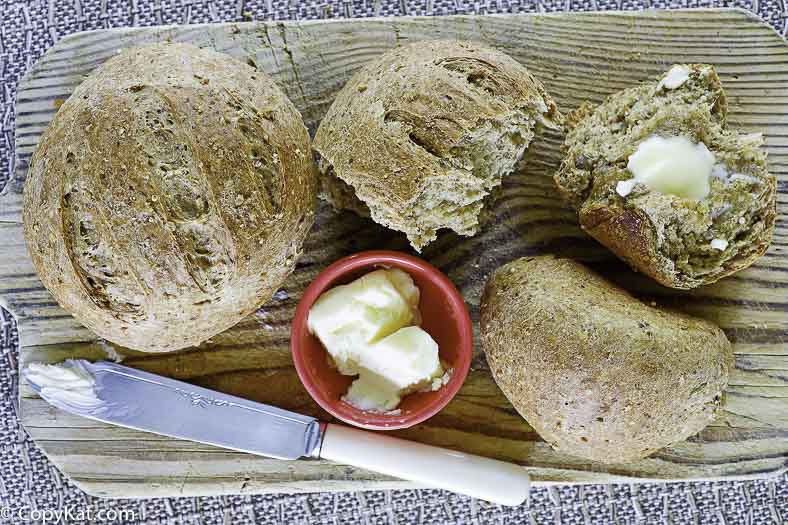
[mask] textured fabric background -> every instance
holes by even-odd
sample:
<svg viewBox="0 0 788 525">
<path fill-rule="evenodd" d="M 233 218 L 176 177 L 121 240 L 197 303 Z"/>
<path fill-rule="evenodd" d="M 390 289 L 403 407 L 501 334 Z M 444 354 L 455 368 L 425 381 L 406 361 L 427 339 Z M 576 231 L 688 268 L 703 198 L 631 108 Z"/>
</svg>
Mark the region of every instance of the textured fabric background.
<svg viewBox="0 0 788 525">
<path fill-rule="evenodd" d="M 437 490 L 320 494 L 292 496 L 248 496 L 109 501 L 90 498 L 73 486 L 53 467 L 20 427 L 16 414 L 18 342 L 13 318 L 0 308 L 0 525 L 24 523 L 19 516 L 35 511 L 71 510 L 72 516 L 48 523 L 242 524 L 482 524 L 643 524 L 781 524 L 788 519 L 788 478 L 748 482 L 654 484 L 543 488 L 533 489 L 530 502 L 517 509 L 508 509 Z M 16 84 L 30 65 L 59 38 L 72 32 L 101 28 L 224 21 L 509 12 L 739 6 L 755 12 L 785 34 L 788 29 L 785 0 L 681 1 L 649 0 L 191 0 L 0 0 L 0 188 L 13 170 L 14 97 Z M 90 509 L 96 517 L 104 511 L 105 519 L 81 520 L 73 517 Z M 134 515 L 110 520 L 109 509 L 133 511 Z"/>
</svg>

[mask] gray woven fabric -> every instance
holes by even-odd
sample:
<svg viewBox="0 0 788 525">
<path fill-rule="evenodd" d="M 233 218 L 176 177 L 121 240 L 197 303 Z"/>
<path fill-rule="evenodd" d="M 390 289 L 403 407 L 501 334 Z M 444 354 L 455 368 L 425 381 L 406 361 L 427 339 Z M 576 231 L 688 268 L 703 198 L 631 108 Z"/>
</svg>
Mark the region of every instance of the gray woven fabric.
<svg viewBox="0 0 788 525">
<path fill-rule="evenodd" d="M 513 510 L 436 490 L 322 494 L 291 496 L 250 496 L 108 501 L 88 497 L 63 478 L 22 430 L 16 415 L 18 342 L 14 320 L 0 308 L 0 525 L 22 523 L 19 511 L 34 509 L 40 511 L 69 510 L 73 514 L 48 523 L 240 524 L 441 524 L 446 523 L 469 524 L 607 524 L 611 523 L 708 524 L 782 524 L 788 517 L 788 478 L 748 482 L 653 484 L 542 488 L 534 489 L 529 503 Z M 108 27 L 223 21 L 475 13 L 615 9 L 638 9 L 652 7 L 704 7 L 739 6 L 754 11 L 785 35 L 788 25 L 784 0 L 727 1 L 679 0 L 291 0 L 0 0 L 0 188 L 13 168 L 14 95 L 17 82 L 30 65 L 60 37 L 71 32 Z M 133 514 L 110 516 L 107 511 L 122 510 Z M 91 510 L 94 520 L 78 518 Z"/>
</svg>

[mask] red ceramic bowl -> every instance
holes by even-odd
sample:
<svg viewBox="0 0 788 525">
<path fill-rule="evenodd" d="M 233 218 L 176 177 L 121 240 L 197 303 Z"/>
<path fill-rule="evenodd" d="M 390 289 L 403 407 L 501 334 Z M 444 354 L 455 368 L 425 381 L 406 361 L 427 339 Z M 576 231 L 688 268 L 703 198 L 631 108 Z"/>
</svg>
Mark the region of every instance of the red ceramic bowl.
<svg viewBox="0 0 788 525">
<path fill-rule="evenodd" d="M 463 298 L 448 278 L 433 266 L 422 260 L 396 251 L 367 251 L 341 259 L 324 270 L 307 288 L 297 308 L 291 331 L 291 349 L 297 373 L 308 392 L 319 405 L 335 417 L 347 423 L 367 429 L 384 430 L 406 428 L 422 422 L 440 411 L 456 394 L 467 376 L 472 355 L 472 324 Z M 404 397 L 399 406 L 400 414 L 394 415 L 360 410 L 340 400 L 355 377 L 342 375 L 329 365 L 327 352 L 317 338 L 309 333 L 307 326 L 308 313 L 312 305 L 323 292 L 337 285 L 348 283 L 363 275 L 380 268 L 400 268 L 411 276 L 421 292 L 420 305 L 423 320 L 421 325 L 437 342 L 441 359 L 454 369 L 449 383 L 435 391 L 414 393 Z"/>
</svg>

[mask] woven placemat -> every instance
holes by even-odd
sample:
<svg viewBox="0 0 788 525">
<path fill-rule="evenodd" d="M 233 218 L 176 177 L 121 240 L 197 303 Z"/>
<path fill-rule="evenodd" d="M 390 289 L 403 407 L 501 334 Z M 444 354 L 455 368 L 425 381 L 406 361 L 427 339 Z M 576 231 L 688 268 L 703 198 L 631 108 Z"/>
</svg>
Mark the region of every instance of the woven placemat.
<svg viewBox="0 0 788 525">
<path fill-rule="evenodd" d="M 788 519 L 788 478 L 743 482 L 602 485 L 534 488 L 529 503 L 513 510 L 438 490 L 331 493 L 291 496 L 241 496 L 137 500 L 101 500 L 86 495 L 66 480 L 49 462 L 21 428 L 17 415 L 17 368 L 18 340 L 14 319 L 0 307 L 0 524 L 42 523 L 205 524 L 488 524 L 781 524 Z M 101 28 L 229 21 L 377 16 L 458 14 L 736 6 L 751 10 L 785 34 L 788 27 L 785 0 L 722 1 L 600 0 L 294 0 L 0 0 L 0 188 L 13 170 L 14 99 L 17 82 L 34 61 L 60 37 L 73 32 Z"/>
</svg>

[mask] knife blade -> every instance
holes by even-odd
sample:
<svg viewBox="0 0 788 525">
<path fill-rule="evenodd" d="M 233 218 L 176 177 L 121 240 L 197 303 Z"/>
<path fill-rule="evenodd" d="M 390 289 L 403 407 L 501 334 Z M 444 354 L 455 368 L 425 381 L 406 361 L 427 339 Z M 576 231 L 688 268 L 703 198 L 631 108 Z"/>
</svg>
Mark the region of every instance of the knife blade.
<svg viewBox="0 0 788 525">
<path fill-rule="evenodd" d="M 326 459 L 417 482 L 425 486 L 442 488 L 506 505 L 518 505 L 528 497 L 530 482 L 527 471 L 518 465 L 324 422 L 314 418 L 106 361 L 93 363 L 83 360 L 69 360 L 59 365 L 30 364 L 21 372 L 33 390 L 50 404 L 67 412 L 110 424 L 279 459 L 293 460 L 304 457 Z"/>
<path fill-rule="evenodd" d="M 314 455 L 320 442 L 320 423 L 314 418 L 277 408 L 106 361 L 93 363 L 83 360 L 69 360 L 62 365 L 75 373 L 92 376 L 96 403 L 77 402 L 51 386 L 40 384 L 42 377 L 29 367 L 24 370 L 23 374 L 33 390 L 49 403 L 67 412 L 111 424 L 270 457 L 290 460 Z"/>
</svg>

